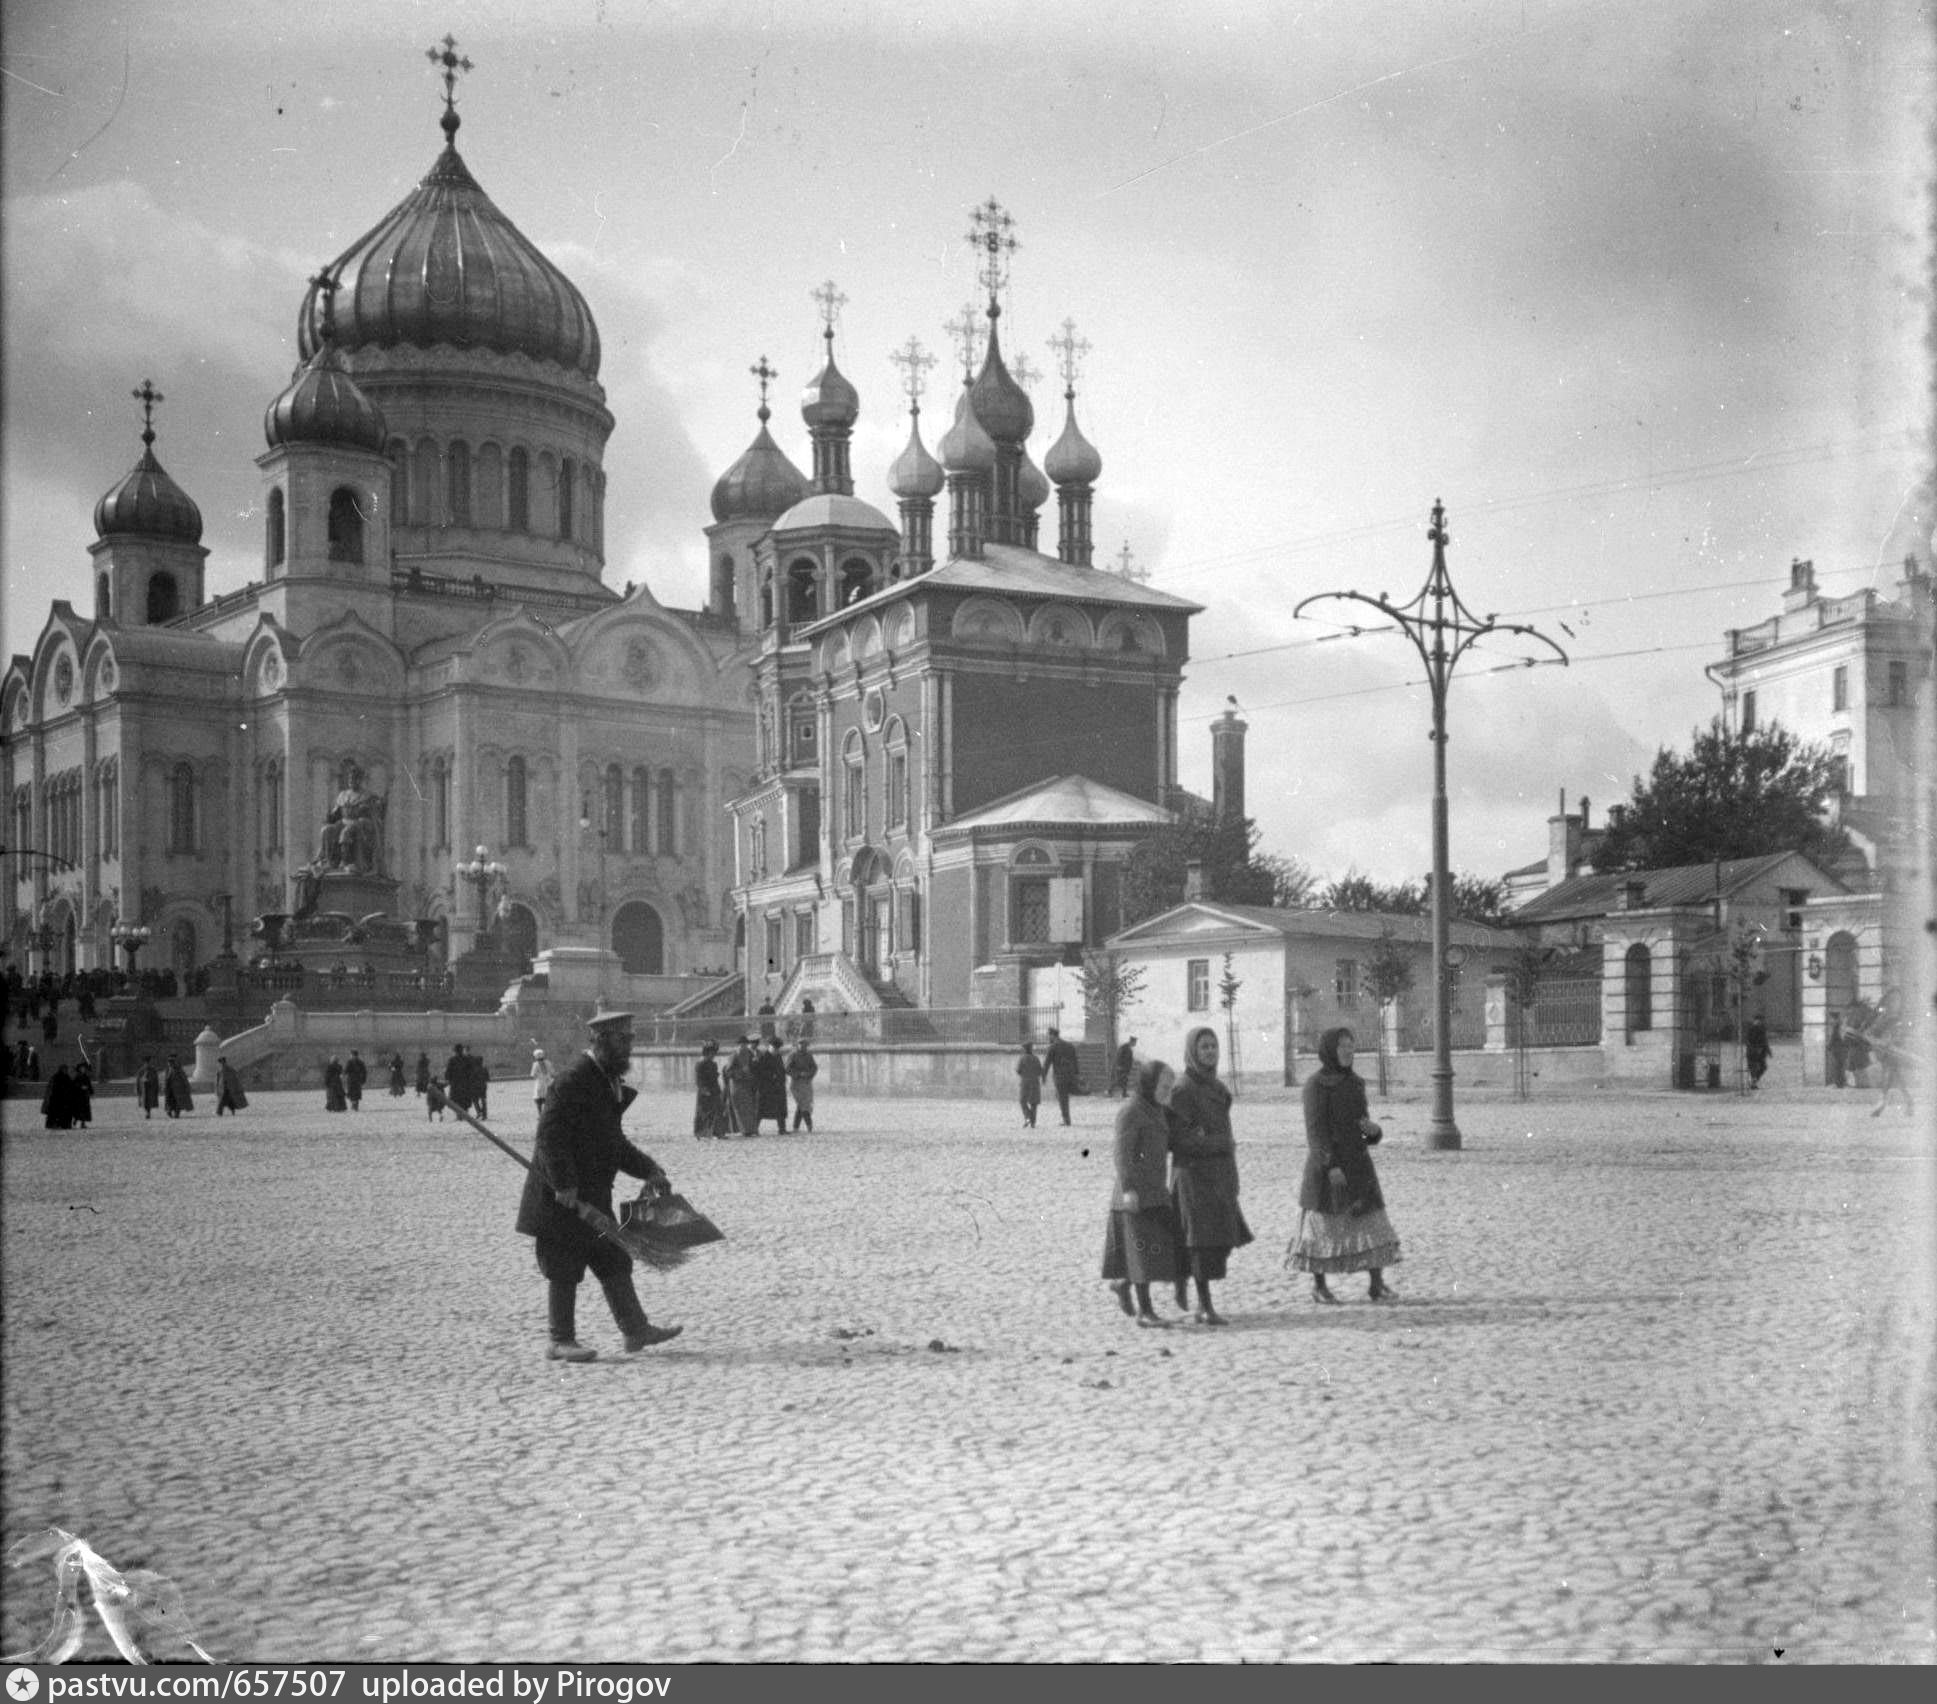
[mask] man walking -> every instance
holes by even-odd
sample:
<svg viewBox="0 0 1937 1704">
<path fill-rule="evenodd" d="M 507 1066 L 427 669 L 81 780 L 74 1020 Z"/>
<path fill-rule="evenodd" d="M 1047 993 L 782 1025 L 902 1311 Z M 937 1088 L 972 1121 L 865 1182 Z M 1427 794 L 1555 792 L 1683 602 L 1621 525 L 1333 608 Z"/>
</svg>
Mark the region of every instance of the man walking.
<svg viewBox="0 0 1937 1704">
<path fill-rule="evenodd" d="M 786 1074 L 791 1083 L 795 1106 L 792 1129 L 796 1134 L 804 1127 L 810 1134 L 813 1130 L 814 1080 L 818 1071 L 818 1063 L 807 1040 L 802 1038 L 786 1062 Z"/>
<path fill-rule="evenodd" d="M 1044 1060 L 1058 1104 L 1062 1126 L 1070 1126 L 1070 1098 L 1077 1085 L 1079 1062 L 1073 1045 L 1062 1038 L 1058 1029 L 1052 1028 L 1048 1031 L 1049 1041 Z"/>
<path fill-rule="evenodd" d="M 360 1100 L 368 1073 L 366 1063 L 361 1059 L 360 1052 L 353 1048 L 349 1059 L 344 1068 L 344 1085 L 350 1108 L 353 1112 L 360 1109 Z"/>
<path fill-rule="evenodd" d="M 548 1282 L 549 1359 L 581 1364 L 596 1359 L 596 1352 L 576 1341 L 576 1290 L 588 1268 L 598 1279 L 629 1354 L 677 1337 L 683 1328 L 651 1325 L 633 1284 L 631 1257 L 615 1242 L 597 1232 L 577 1211 L 581 1203 L 613 1218 L 612 1184 L 619 1171 L 665 1186 L 667 1176 L 654 1160 L 624 1137 L 620 1118 L 637 1094 L 622 1083 L 630 1068 L 633 1038 L 631 1013 L 598 1010 L 588 1021 L 591 1039 L 587 1052 L 556 1074 L 538 1126 L 533 1169 L 527 1176 L 515 1229 L 535 1239 L 537 1266 Z"/>
</svg>

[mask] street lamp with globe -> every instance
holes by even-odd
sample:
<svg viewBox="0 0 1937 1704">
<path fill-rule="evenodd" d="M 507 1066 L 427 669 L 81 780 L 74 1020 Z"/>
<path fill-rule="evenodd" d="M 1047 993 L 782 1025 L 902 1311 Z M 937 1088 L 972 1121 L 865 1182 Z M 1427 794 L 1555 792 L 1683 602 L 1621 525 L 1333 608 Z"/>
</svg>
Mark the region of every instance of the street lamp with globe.
<svg viewBox="0 0 1937 1704">
<path fill-rule="evenodd" d="M 127 974 L 131 982 L 135 979 L 137 955 L 152 937 L 152 930 L 146 925 L 118 920 L 109 930 L 109 935 L 115 946 L 127 954 Z"/>
<path fill-rule="evenodd" d="M 491 895 L 507 875 L 507 868 L 503 863 L 491 858 L 487 846 L 478 845 L 471 859 L 455 862 L 454 873 L 457 879 L 476 889 L 477 935 L 480 943 L 492 925 L 486 920 Z"/>
</svg>

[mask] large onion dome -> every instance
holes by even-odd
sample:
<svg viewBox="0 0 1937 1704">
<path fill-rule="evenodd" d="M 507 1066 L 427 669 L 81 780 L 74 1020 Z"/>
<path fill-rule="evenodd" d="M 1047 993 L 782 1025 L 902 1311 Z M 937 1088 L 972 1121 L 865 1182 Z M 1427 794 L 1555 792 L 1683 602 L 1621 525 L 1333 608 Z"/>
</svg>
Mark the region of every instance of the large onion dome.
<svg viewBox="0 0 1937 1704">
<path fill-rule="evenodd" d="M 772 520 L 802 499 L 809 492 L 809 482 L 773 440 L 766 426 L 771 412 L 763 403 L 758 412 L 761 427 L 754 441 L 736 462 L 717 480 L 710 497 L 716 522 L 744 519 Z"/>
<path fill-rule="evenodd" d="M 1001 356 L 997 325 L 1000 311 L 991 304 L 988 344 L 982 369 L 971 389 L 976 415 L 984 429 L 998 444 L 1019 445 L 1027 439 L 1034 426 L 1033 407 L 1026 393 L 1008 372 Z"/>
<path fill-rule="evenodd" d="M 522 355 L 596 378 L 600 359 L 599 337 L 589 307 L 579 291 L 496 207 L 472 177 L 454 146 L 448 145 L 418 187 L 328 269 L 339 285 L 334 309 L 338 347 L 345 350 L 445 344 Z M 299 320 L 299 351 L 307 360 L 322 342 L 318 287 L 313 284 L 304 299 Z"/>
<path fill-rule="evenodd" d="M 344 446 L 380 452 L 384 450 L 388 431 L 381 410 L 360 389 L 337 353 L 326 323 L 318 350 L 297 373 L 290 386 L 268 406 L 264 419 L 265 438 L 271 448 L 300 442 Z"/>
<path fill-rule="evenodd" d="M 1067 393 L 1068 409 L 1064 430 L 1045 457 L 1045 472 L 1057 486 L 1094 484 L 1101 472 L 1103 463 L 1100 455 L 1081 433 L 1076 422 L 1073 393 Z"/>
<path fill-rule="evenodd" d="M 802 418 L 809 428 L 826 427 L 851 428 L 859 417 L 859 399 L 857 390 L 838 369 L 833 358 L 831 332 L 828 336 L 828 351 L 823 370 L 804 388 L 802 400 Z"/>
<path fill-rule="evenodd" d="M 889 488 L 897 498 L 908 500 L 934 497 L 944 488 L 945 471 L 921 442 L 918 411 L 911 420 L 911 434 L 907 445 L 891 466 L 888 477 Z"/>
<path fill-rule="evenodd" d="M 1018 496 L 1023 509 L 1032 513 L 1041 509 L 1050 496 L 1052 488 L 1050 482 L 1024 449 L 1018 470 L 1017 483 Z"/>
<path fill-rule="evenodd" d="M 162 468 L 152 450 L 155 433 L 148 427 L 142 434 L 144 450 L 137 464 L 119 484 L 101 497 L 94 510 L 96 536 L 131 535 L 192 545 L 198 545 L 204 526 L 198 506 Z"/>
<path fill-rule="evenodd" d="M 996 457 L 995 444 L 980 422 L 970 390 L 965 390 L 958 401 L 955 422 L 943 436 L 938 446 L 942 466 L 948 474 L 983 473 L 994 468 Z"/>
</svg>

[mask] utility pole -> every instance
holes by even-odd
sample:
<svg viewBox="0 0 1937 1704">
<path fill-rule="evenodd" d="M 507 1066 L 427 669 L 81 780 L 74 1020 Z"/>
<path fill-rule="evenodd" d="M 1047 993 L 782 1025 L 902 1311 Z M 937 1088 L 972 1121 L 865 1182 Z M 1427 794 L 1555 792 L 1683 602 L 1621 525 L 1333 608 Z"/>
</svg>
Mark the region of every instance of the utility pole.
<svg viewBox="0 0 1937 1704">
<path fill-rule="evenodd" d="M 1421 591 L 1407 603 L 1394 605 L 1383 592 L 1376 599 L 1354 590 L 1319 594 L 1301 600 L 1294 610 L 1294 620 L 1311 604 L 1328 599 L 1353 600 L 1373 606 L 1413 643 L 1424 662 L 1431 691 L 1434 782 L 1432 821 L 1432 967 L 1435 1052 L 1431 1075 L 1432 1097 L 1427 1146 L 1454 1151 L 1462 1145 L 1453 1110 L 1449 968 L 1450 918 L 1449 824 L 1446 785 L 1446 696 L 1456 664 L 1479 639 L 1498 633 L 1512 633 L 1547 646 L 1565 667 L 1569 659 L 1558 644 L 1531 627 L 1475 616 L 1462 602 L 1451 584 L 1444 553 L 1448 541 L 1443 504 L 1435 500 L 1428 535 L 1434 547 L 1431 571 Z M 1525 657 L 1504 668 L 1532 667 L 1548 658 Z M 1350 628 L 1353 636 L 1368 629 Z"/>
</svg>

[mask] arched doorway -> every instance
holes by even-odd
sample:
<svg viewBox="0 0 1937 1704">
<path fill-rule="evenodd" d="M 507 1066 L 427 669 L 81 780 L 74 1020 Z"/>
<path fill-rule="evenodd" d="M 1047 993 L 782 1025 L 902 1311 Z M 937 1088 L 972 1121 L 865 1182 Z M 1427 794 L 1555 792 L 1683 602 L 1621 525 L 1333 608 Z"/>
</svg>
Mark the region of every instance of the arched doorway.
<svg viewBox="0 0 1937 1704">
<path fill-rule="evenodd" d="M 1844 1013 L 1858 998 L 1856 941 L 1850 933 L 1838 931 L 1826 944 L 1824 958 L 1824 979 L 1826 1008 L 1830 1014 Z"/>
<path fill-rule="evenodd" d="M 854 857 L 850 882 L 854 891 L 856 963 L 870 978 L 888 975 L 893 949 L 893 895 L 890 866 L 873 848 L 864 848 Z"/>
<path fill-rule="evenodd" d="M 538 949 L 537 921 L 532 911 L 524 905 L 516 902 L 504 906 L 501 916 L 502 940 L 506 954 L 521 963 L 520 975 L 528 972 Z"/>
<path fill-rule="evenodd" d="M 631 975 L 660 975 L 665 973 L 664 927 L 657 910 L 642 902 L 633 901 L 620 906 L 612 925 L 612 949 L 619 957 L 624 970 Z"/>
<path fill-rule="evenodd" d="M 198 943 L 196 926 L 191 919 L 181 918 L 173 924 L 170 936 L 170 966 L 184 987 L 198 963 Z"/>
</svg>

